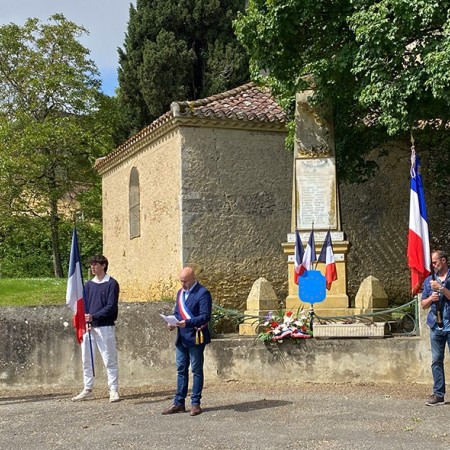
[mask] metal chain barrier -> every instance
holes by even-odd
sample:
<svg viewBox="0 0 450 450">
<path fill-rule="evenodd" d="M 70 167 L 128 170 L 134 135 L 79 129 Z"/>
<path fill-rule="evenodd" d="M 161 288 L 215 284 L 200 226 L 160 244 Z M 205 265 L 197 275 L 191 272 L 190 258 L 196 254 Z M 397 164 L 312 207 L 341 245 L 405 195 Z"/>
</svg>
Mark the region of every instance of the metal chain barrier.
<svg viewBox="0 0 450 450">
<path fill-rule="evenodd" d="M 397 306 L 384 310 L 371 313 L 341 316 L 337 316 L 325 317 L 316 315 L 313 311 L 310 312 L 311 328 L 314 329 L 314 323 L 321 324 L 325 324 L 339 322 L 346 324 L 361 322 L 369 325 L 374 322 L 385 321 L 388 327 L 390 335 L 407 335 L 414 336 L 418 334 L 418 300 L 416 296 L 410 301 L 403 305 Z M 211 324 L 211 329 L 214 335 L 220 334 L 227 333 L 236 333 L 240 324 L 244 322 L 255 324 L 261 324 L 266 320 L 256 315 L 249 315 L 237 310 L 225 308 L 213 303 L 213 310 Z"/>
</svg>

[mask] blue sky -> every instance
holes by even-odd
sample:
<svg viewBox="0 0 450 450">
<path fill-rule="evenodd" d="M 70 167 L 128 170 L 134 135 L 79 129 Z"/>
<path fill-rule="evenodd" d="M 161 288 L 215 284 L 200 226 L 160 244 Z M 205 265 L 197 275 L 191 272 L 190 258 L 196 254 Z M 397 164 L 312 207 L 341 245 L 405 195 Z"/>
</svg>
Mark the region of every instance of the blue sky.
<svg viewBox="0 0 450 450">
<path fill-rule="evenodd" d="M 9 1 L 2 1 L 0 17 L 0 25 L 12 22 L 22 26 L 26 19 L 32 17 L 45 21 L 54 13 L 62 13 L 67 19 L 85 27 L 89 31 L 89 35 L 84 36 L 81 41 L 85 47 L 91 51 L 90 57 L 94 60 L 101 74 L 103 88 L 103 92 L 108 95 L 113 95 L 118 84 L 117 79 L 118 57 L 117 48 L 123 45 L 129 17 L 129 7 L 131 3 L 136 4 L 136 0 L 13 0 Z"/>
</svg>

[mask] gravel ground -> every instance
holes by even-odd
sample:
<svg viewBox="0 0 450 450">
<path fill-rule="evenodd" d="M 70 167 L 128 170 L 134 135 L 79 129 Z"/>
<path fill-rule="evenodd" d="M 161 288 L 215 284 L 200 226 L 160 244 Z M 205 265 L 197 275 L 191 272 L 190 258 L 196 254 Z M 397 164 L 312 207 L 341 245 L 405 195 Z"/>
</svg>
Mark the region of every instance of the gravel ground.
<svg viewBox="0 0 450 450">
<path fill-rule="evenodd" d="M 173 387 L 122 388 L 120 403 L 109 404 L 106 390 L 96 389 L 96 400 L 74 403 L 69 400 L 77 391 L 28 392 L 0 389 L 0 449 L 190 449 L 322 449 L 382 449 L 450 449 L 450 404 L 437 407 L 426 407 L 424 402 L 430 393 L 430 386 L 418 385 L 388 385 L 320 384 L 261 386 L 230 382 L 206 387 L 203 396 L 203 415 L 192 417 L 187 413 L 161 417 L 161 411 L 171 403 Z"/>
</svg>

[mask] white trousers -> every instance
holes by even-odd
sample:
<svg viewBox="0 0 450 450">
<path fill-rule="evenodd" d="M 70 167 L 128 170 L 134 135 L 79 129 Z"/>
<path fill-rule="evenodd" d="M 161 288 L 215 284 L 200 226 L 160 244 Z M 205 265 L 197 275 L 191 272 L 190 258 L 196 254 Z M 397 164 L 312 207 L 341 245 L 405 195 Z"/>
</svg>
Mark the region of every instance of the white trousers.
<svg viewBox="0 0 450 450">
<path fill-rule="evenodd" d="M 118 390 L 118 367 L 115 330 L 115 326 L 104 326 L 100 327 L 91 327 L 90 338 L 88 332 L 85 333 L 81 345 L 83 370 L 84 388 L 92 390 L 94 384 L 94 380 L 91 357 L 91 345 L 92 347 L 92 359 L 95 367 L 95 349 L 97 348 L 102 358 L 107 374 L 108 385 L 111 390 Z"/>
</svg>

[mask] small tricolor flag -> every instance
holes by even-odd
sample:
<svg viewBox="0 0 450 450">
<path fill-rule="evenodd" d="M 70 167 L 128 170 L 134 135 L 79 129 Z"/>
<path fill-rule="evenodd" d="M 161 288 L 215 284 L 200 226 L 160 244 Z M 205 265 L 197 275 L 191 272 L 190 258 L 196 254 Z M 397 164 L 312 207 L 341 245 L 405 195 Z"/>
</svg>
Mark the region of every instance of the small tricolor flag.
<svg viewBox="0 0 450 450">
<path fill-rule="evenodd" d="M 312 269 L 313 262 L 316 261 L 316 256 L 314 238 L 314 230 L 312 230 L 309 238 L 308 243 L 304 252 L 301 265 L 298 272 L 298 276 L 302 276 L 305 272 Z"/>
<path fill-rule="evenodd" d="M 337 280 L 337 273 L 334 255 L 332 248 L 331 234 L 329 230 L 325 238 L 321 252 L 319 256 L 318 261 L 326 264 L 325 274 L 326 284 L 326 289 L 330 290 L 332 282 Z"/>
<path fill-rule="evenodd" d="M 420 290 L 425 279 L 430 273 L 431 258 L 430 251 L 428 223 L 423 185 L 420 170 L 420 161 L 416 154 L 413 145 L 411 156 L 410 206 L 409 221 L 408 246 L 407 253 L 408 263 L 411 273 L 411 288 L 413 294 L 417 294 Z"/>
<path fill-rule="evenodd" d="M 294 280 L 295 284 L 298 284 L 298 280 L 300 269 L 302 262 L 304 252 L 303 245 L 301 241 L 300 235 L 298 230 L 295 230 L 295 244 L 294 265 Z"/>
<path fill-rule="evenodd" d="M 81 267 L 81 263 L 79 251 L 77 233 L 75 227 L 73 232 L 70 255 L 69 269 L 66 296 L 66 303 L 72 310 L 74 314 L 73 319 L 73 323 L 76 333 L 77 342 L 81 344 L 86 328 L 84 306 L 84 292 Z"/>
</svg>

